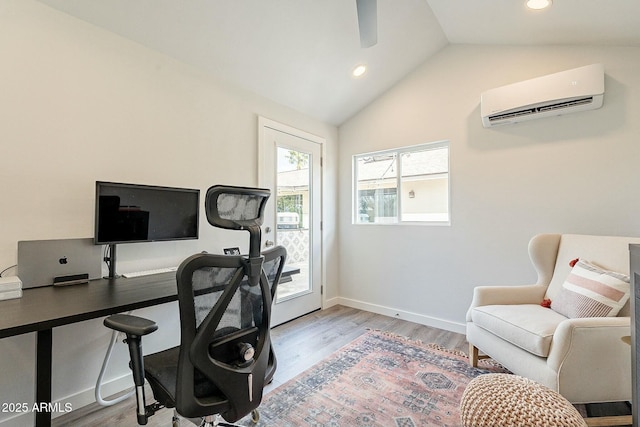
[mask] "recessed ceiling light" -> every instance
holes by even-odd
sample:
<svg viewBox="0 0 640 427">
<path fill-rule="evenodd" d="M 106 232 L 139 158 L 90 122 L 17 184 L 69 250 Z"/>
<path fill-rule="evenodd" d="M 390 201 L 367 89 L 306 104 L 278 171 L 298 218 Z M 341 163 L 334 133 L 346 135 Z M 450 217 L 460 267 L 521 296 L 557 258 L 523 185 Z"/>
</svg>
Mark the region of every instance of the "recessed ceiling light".
<svg viewBox="0 0 640 427">
<path fill-rule="evenodd" d="M 366 66 L 362 64 L 357 66 L 353 69 L 352 74 L 355 77 L 359 77 L 366 73 L 367 68 Z"/>
<path fill-rule="evenodd" d="M 535 10 L 537 10 L 544 9 L 552 5 L 552 0 L 527 0 L 526 4 L 528 8 Z"/>
</svg>

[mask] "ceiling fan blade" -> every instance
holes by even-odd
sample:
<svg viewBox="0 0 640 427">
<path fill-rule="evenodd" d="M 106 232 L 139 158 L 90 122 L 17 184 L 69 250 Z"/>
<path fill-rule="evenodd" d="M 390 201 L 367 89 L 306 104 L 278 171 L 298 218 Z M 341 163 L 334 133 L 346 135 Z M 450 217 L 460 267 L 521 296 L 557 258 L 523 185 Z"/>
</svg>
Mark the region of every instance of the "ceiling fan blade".
<svg viewBox="0 0 640 427">
<path fill-rule="evenodd" d="M 377 0 L 356 0 L 357 11 L 361 46 L 363 48 L 367 48 L 373 46 L 377 43 Z"/>
</svg>

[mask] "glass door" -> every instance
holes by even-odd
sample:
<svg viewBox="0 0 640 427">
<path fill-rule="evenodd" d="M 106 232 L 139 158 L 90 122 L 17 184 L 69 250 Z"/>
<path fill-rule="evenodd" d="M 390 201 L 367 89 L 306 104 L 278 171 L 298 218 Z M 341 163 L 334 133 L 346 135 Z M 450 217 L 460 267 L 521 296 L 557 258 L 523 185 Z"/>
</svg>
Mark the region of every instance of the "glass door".
<svg viewBox="0 0 640 427">
<path fill-rule="evenodd" d="M 290 129 L 277 130 L 274 125 L 262 127 L 261 155 L 262 159 L 261 176 L 261 186 L 271 189 L 272 195 L 266 210 L 263 228 L 263 241 L 266 248 L 275 244 L 284 246 L 287 250 L 287 261 L 285 267 L 292 274 L 282 280 L 278 286 L 271 324 L 279 324 L 320 308 L 322 299 L 321 292 L 322 261 L 321 246 L 321 145 L 298 134 Z"/>
</svg>

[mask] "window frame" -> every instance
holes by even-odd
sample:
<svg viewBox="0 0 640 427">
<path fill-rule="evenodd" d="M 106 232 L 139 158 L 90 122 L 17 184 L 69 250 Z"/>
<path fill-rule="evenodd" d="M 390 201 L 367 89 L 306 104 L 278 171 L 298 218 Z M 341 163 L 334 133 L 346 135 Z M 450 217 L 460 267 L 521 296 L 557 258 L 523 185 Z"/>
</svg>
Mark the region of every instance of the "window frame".
<svg viewBox="0 0 640 427">
<path fill-rule="evenodd" d="M 356 154 L 352 155 L 352 199 L 351 203 L 352 219 L 352 225 L 373 225 L 377 226 L 398 225 L 423 225 L 432 226 L 436 225 L 447 226 L 451 226 L 451 198 L 450 159 L 451 155 L 450 144 L 448 140 L 439 141 L 419 144 L 395 148 Z M 426 220 L 422 221 L 410 220 L 402 220 L 402 180 L 403 176 L 402 163 L 402 155 L 406 153 L 442 149 L 447 148 L 446 176 L 447 178 L 447 220 Z M 367 156 L 395 155 L 396 157 L 397 172 L 396 177 L 397 207 L 396 220 L 392 222 L 358 222 L 359 214 L 358 181 L 358 160 Z"/>
</svg>

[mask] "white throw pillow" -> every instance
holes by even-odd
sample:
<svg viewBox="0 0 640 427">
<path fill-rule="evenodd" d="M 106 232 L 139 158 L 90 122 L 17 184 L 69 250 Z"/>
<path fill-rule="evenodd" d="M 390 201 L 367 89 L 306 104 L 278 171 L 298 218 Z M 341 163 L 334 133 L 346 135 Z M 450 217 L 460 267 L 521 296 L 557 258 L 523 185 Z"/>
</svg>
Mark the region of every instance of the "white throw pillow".
<svg viewBox="0 0 640 427">
<path fill-rule="evenodd" d="M 559 294 L 551 304 L 553 310 L 569 318 L 598 317 L 615 317 L 626 303 L 630 295 L 630 278 L 625 274 L 609 271 L 583 260 L 579 259 L 566 279 Z"/>
</svg>

